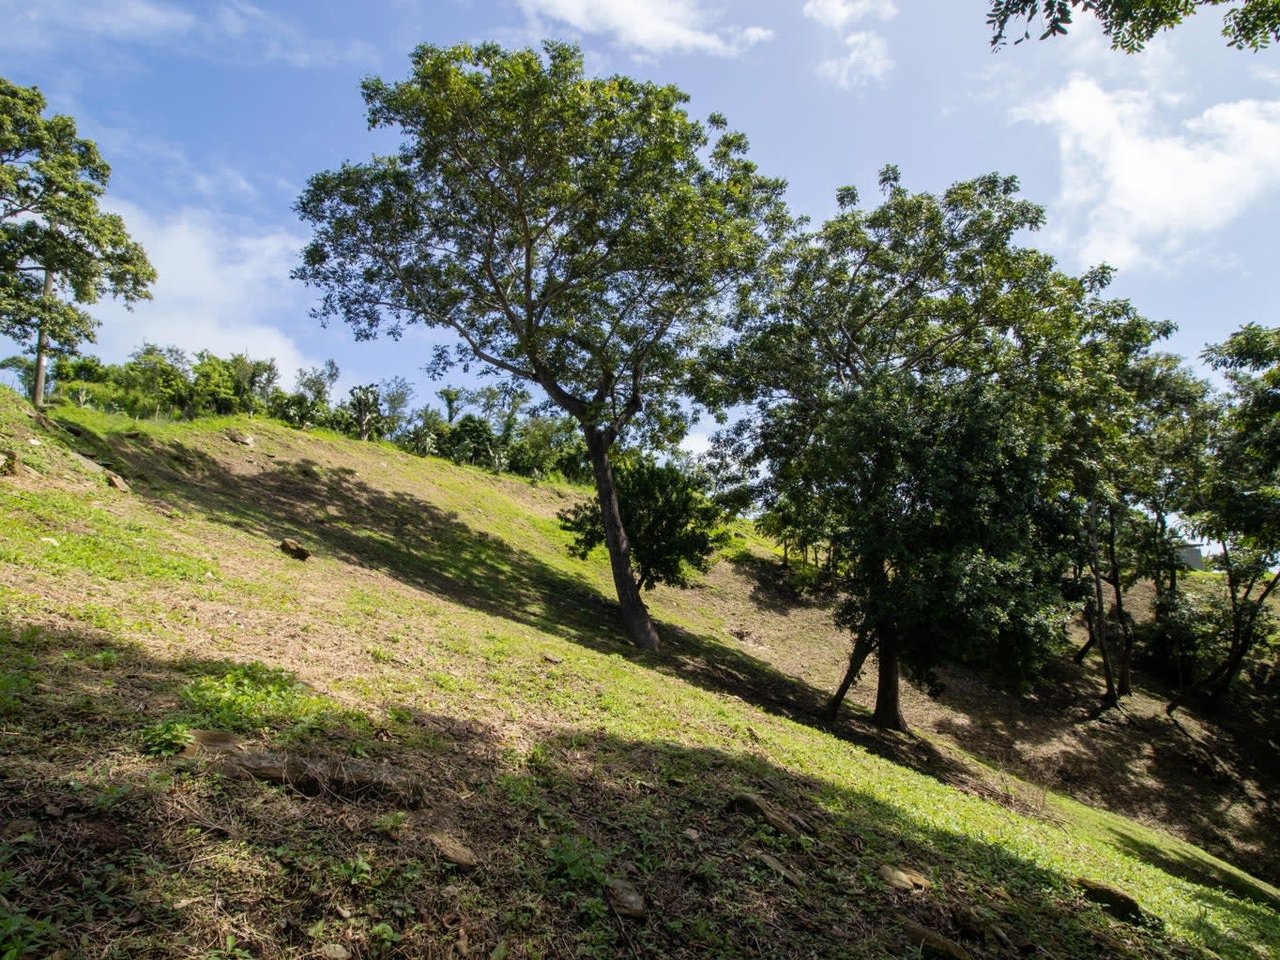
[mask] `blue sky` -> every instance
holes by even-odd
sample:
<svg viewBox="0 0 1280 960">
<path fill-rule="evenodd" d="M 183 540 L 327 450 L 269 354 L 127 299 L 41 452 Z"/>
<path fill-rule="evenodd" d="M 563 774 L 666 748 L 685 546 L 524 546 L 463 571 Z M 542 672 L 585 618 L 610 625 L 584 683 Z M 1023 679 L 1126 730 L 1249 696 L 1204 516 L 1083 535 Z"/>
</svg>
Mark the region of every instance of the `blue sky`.
<svg viewBox="0 0 1280 960">
<path fill-rule="evenodd" d="M 109 302 L 98 305 L 100 356 L 119 361 L 144 341 L 277 358 L 286 386 L 297 368 L 335 358 L 348 385 L 402 375 L 418 383 L 420 401 L 436 390 L 419 371 L 437 334 L 418 330 L 399 343 L 355 343 L 341 325 L 322 330 L 307 314 L 314 294 L 287 278 L 307 235 L 290 208 L 309 174 L 389 148 L 389 139 L 366 132 L 358 85 L 364 75 L 401 79 L 415 44 L 488 40 L 527 46 L 549 37 L 577 40 L 593 73 L 622 72 L 683 87 L 697 117 L 719 110 L 748 135 L 762 171 L 788 179 L 792 206 L 817 220 L 833 212 L 836 188 L 853 183 L 871 203 L 880 166 L 897 163 L 910 190 L 933 190 L 992 169 L 1020 177 L 1025 196 L 1048 206 L 1048 226 L 1027 241 L 1052 253 L 1072 272 L 1106 260 L 1119 270 L 1111 292 L 1180 327 L 1168 348 L 1191 357 L 1244 322 L 1278 323 L 1275 292 L 1280 263 L 1280 49 L 1250 55 L 1225 48 L 1214 13 L 1200 14 L 1135 57 L 1111 51 L 1087 17 L 1067 39 L 989 50 L 985 0 L 391 0 L 382 3 L 140 0 L 0 0 L 0 73 L 16 83 L 39 85 L 56 111 L 75 115 L 82 134 L 97 141 L 114 170 L 108 205 L 122 213 L 160 271 L 154 299 L 130 313 Z"/>
</svg>

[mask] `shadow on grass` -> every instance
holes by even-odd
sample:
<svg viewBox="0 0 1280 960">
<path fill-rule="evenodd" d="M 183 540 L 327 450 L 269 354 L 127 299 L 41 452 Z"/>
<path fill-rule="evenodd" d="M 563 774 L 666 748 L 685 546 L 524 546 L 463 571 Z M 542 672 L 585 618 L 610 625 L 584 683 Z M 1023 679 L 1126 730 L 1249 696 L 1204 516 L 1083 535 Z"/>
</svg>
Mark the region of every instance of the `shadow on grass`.
<svg viewBox="0 0 1280 960">
<path fill-rule="evenodd" d="M 937 726 L 966 750 L 1012 768 L 1021 775 L 1126 815 L 1175 826 L 1202 848 L 1274 884 L 1280 881 L 1280 861 L 1254 855 L 1250 850 L 1275 850 L 1280 842 L 1279 770 L 1271 752 L 1256 746 L 1265 740 L 1265 726 L 1238 721 L 1230 728 L 1220 719 L 1202 726 L 1202 739 L 1196 740 L 1181 725 L 1160 714 L 1152 716 L 1096 709 L 1097 681 L 1089 670 L 1067 662 L 1051 663 L 1034 699 L 1021 702 L 1015 710 L 991 697 L 986 683 L 968 683 L 958 670 L 949 671 L 961 681 L 949 685 L 941 701 L 968 720 L 943 719 Z M 1036 757 L 1036 746 L 1052 744 L 1051 760 Z M 1236 814 L 1247 812 L 1247 822 Z"/>
<path fill-rule="evenodd" d="M 217 776 L 205 767 L 140 756 L 138 730 L 172 715 L 192 677 L 216 675 L 225 664 L 170 664 L 97 635 L 0 620 L 0 675 L 20 678 L 3 716 L 4 775 L 0 778 L 0 914 L 38 937 L 30 956 L 87 955 L 149 958 L 188 956 L 312 958 L 324 944 L 340 944 L 354 956 L 659 957 L 896 957 L 914 955 L 902 922 L 906 918 L 962 943 L 976 957 L 1003 955 L 998 936 L 1035 944 L 1043 954 L 1059 958 L 1204 956 L 1150 927 L 1121 924 L 1080 901 L 1066 877 L 1005 847 L 928 824 L 908 794 L 894 806 L 850 785 L 795 774 L 756 755 L 625 738 L 592 731 L 525 730 L 518 746 L 479 722 L 396 707 L 365 720 L 372 735 L 335 738 L 336 729 L 294 745 L 316 757 L 355 748 L 427 784 L 422 805 L 412 811 Z M 1253 957 L 1253 945 L 1280 942 L 1280 917 L 1260 907 L 1198 887 L 1200 938 L 1222 956 Z M 803 826 L 804 839 L 791 839 L 730 807 L 740 790 L 766 794 Z M 611 907 L 606 885 L 621 879 L 642 893 L 647 916 L 625 920 Z M 875 871 L 888 862 L 929 875 L 932 887 L 907 893 L 886 887 Z M 468 847 L 480 863 L 470 871 L 452 866 L 441 836 Z M 288 720 L 268 726 L 268 740 L 285 732 Z"/>
<path fill-rule="evenodd" d="M 63 421 L 78 436 L 78 446 L 117 468 L 141 491 L 272 542 L 291 536 L 331 557 L 386 573 L 407 585 L 441 595 L 472 608 L 641 663 L 713 692 L 735 696 L 767 711 L 819 727 L 872 752 L 959 786 L 979 788 L 971 770 L 924 739 L 882 733 L 847 709 L 843 720 L 832 725 L 818 720 L 829 694 L 717 639 L 658 621 L 665 647 L 658 654 L 643 653 L 624 641 L 618 604 L 589 585 L 491 534 L 473 529 L 460 518 L 411 493 L 381 489 L 366 483 L 350 468 L 329 468 L 309 459 L 275 461 L 256 451 L 254 469 L 241 473 L 201 449 L 175 440 L 163 441 L 139 429 L 127 429 L 100 437 L 75 422 Z M 758 593 L 769 589 L 762 570 L 757 570 Z M 793 603 L 779 593 L 770 602 Z"/>
</svg>

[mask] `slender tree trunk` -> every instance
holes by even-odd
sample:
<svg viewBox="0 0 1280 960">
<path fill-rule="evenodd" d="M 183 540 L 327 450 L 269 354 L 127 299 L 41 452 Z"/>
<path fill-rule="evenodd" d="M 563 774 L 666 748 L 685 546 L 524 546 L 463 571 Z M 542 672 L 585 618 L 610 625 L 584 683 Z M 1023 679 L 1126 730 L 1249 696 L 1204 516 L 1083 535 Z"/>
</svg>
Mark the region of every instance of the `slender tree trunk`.
<svg viewBox="0 0 1280 960">
<path fill-rule="evenodd" d="M 1097 502 L 1090 504 L 1088 515 L 1088 529 L 1090 541 L 1091 559 L 1090 564 L 1094 587 L 1095 621 L 1095 635 L 1103 663 L 1105 684 L 1104 706 L 1118 706 L 1118 700 L 1108 642 L 1100 552 L 1097 527 Z"/>
<path fill-rule="evenodd" d="M 834 721 L 837 717 L 840 707 L 849 690 L 857 681 L 867 658 L 874 648 L 874 643 L 868 630 L 864 628 L 859 633 L 850 657 L 849 664 L 843 679 L 824 713 L 825 719 Z"/>
<path fill-rule="evenodd" d="M 48 346 L 45 323 L 42 318 L 37 329 L 37 341 L 34 374 L 31 399 L 34 406 L 38 408 L 43 407 L 46 379 L 47 353 Z M 53 271 L 46 269 L 44 278 L 43 297 L 46 301 L 52 297 L 54 286 L 54 275 Z"/>
<path fill-rule="evenodd" d="M 1087 640 L 1073 657 L 1074 664 L 1082 664 L 1089 651 L 1095 646 L 1097 638 L 1096 633 L 1094 611 L 1095 602 L 1091 598 L 1086 601 L 1084 612 L 1085 623 L 1087 632 Z"/>
<path fill-rule="evenodd" d="M 615 484 L 606 439 L 599 430 L 587 429 L 585 433 L 589 456 L 591 461 L 612 573 L 626 631 L 634 644 L 643 650 L 658 650 L 659 637 L 643 601 L 631 568 L 629 541 L 621 520 Z"/>
<path fill-rule="evenodd" d="M 903 732 L 909 732 L 901 711 L 900 696 L 900 676 L 898 652 L 894 644 L 881 637 L 878 646 L 878 678 L 876 703 L 872 721 L 881 728 Z"/>
<path fill-rule="evenodd" d="M 1156 567 L 1152 572 L 1152 578 L 1155 595 L 1154 623 L 1161 622 L 1167 588 L 1164 577 L 1164 572 L 1157 561 Z M 1155 515 L 1158 544 L 1164 545 L 1167 530 L 1167 523 L 1163 510 L 1157 509 Z"/>
<path fill-rule="evenodd" d="M 1109 513 L 1108 544 L 1107 544 L 1110 575 L 1109 581 L 1113 591 L 1115 611 L 1121 627 L 1123 643 L 1118 674 L 1117 689 L 1118 696 L 1131 696 L 1131 664 L 1133 649 L 1133 636 L 1131 626 L 1126 618 L 1123 602 L 1121 576 L 1116 547 L 1117 533 L 1117 523 L 1115 506 L 1110 506 Z"/>
</svg>

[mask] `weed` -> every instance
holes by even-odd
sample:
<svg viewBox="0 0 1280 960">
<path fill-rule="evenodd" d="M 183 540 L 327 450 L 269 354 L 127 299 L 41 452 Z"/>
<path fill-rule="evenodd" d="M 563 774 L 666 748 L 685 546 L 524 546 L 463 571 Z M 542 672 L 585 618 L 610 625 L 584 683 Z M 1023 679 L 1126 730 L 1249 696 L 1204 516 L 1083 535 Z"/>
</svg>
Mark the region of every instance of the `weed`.
<svg viewBox="0 0 1280 960">
<path fill-rule="evenodd" d="M 16 715 L 19 711 L 21 694 L 29 688 L 31 683 L 30 677 L 24 673 L 13 671 L 0 671 L 0 716 L 6 717 Z"/>
<path fill-rule="evenodd" d="M 396 811 L 378 817 L 374 823 L 375 829 L 392 837 L 396 836 L 408 820 L 409 816 L 406 812 Z"/>
<path fill-rule="evenodd" d="M 0 903 L 0 960 L 22 960 L 22 958 L 44 956 L 50 953 L 56 929 L 47 921 L 32 918 L 22 911 L 7 909 Z"/>
<path fill-rule="evenodd" d="M 250 733 L 277 726 L 325 727 L 326 721 L 337 720 L 341 712 L 332 700 L 310 692 L 291 672 L 254 662 L 248 662 L 235 666 L 220 676 L 202 676 L 182 690 L 182 697 L 199 725 L 235 732 Z"/>
<path fill-rule="evenodd" d="M 96 653 L 91 656 L 88 661 L 90 665 L 98 669 L 111 669 L 118 665 L 122 656 L 119 651 L 113 648 L 107 648 Z"/>
<path fill-rule="evenodd" d="M 609 861 L 608 855 L 597 848 L 589 838 L 578 835 L 566 834 L 555 838 L 546 849 L 546 854 L 551 863 L 551 877 L 564 885 L 581 890 L 599 890 L 608 882 L 606 867 Z"/>
<path fill-rule="evenodd" d="M 143 752 L 150 756 L 163 757 L 175 756 L 194 740 L 188 724 L 171 720 L 156 723 L 143 728 L 139 735 L 143 748 Z"/>
<path fill-rule="evenodd" d="M 391 925 L 385 922 L 380 922 L 370 927 L 370 934 L 377 948 L 384 950 L 402 939 L 402 935 L 395 930 Z"/>
<path fill-rule="evenodd" d="M 253 954 L 246 948 L 239 945 L 239 940 L 233 935 L 228 934 L 223 943 L 205 956 L 204 960 L 252 960 Z"/>
<path fill-rule="evenodd" d="M 352 886 L 366 886 L 371 883 L 373 876 L 373 865 L 366 860 L 362 855 L 357 855 L 354 859 L 336 864 L 332 868 L 333 872 Z"/>
</svg>

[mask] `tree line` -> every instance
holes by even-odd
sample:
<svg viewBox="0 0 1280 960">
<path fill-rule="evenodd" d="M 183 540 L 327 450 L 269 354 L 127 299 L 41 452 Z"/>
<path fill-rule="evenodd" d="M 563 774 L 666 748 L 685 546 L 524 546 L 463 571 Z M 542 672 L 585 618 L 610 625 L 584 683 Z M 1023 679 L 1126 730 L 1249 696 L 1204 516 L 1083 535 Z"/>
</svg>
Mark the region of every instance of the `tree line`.
<svg viewBox="0 0 1280 960">
<path fill-rule="evenodd" d="M 299 429 L 322 428 L 359 440 L 384 440 L 418 456 L 434 455 L 459 463 L 537 480 L 554 479 L 583 484 L 590 476 L 584 446 L 572 423 L 531 402 L 528 392 L 490 385 L 472 389 L 446 386 L 435 392 L 440 405 L 413 406 L 413 387 L 403 376 L 351 387 L 344 398 L 333 393 L 341 374 L 335 361 L 297 371 L 292 390 L 282 388 L 275 359 L 255 359 L 241 352 L 225 358 L 200 350 L 192 358 L 179 348 L 146 343 L 120 364 L 105 363 L 93 355 L 55 356 L 42 404 L 68 403 L 141 419 L 187 420 L 208 416 L 267 416 Z M 29 356 L 16 355 L 0 361 L 0 370 L 12 370 L 28 397 L 34 389 L 35 363 Z"/>
</svg>

